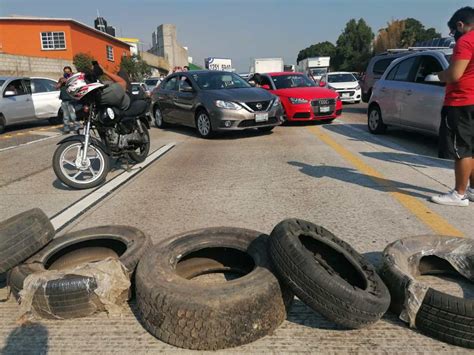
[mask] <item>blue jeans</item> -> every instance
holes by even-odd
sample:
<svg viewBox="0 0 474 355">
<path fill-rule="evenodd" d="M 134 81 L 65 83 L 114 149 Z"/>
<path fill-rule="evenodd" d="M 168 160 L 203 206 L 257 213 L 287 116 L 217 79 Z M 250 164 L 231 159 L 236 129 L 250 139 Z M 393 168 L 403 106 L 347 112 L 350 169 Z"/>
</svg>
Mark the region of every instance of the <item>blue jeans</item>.
<svg viewBox="0 0 474 355">
<path fill-rule="evenodd" d="M 71 101 L 62 101 L 61 106 L 63 114 L 63 119 L 64 127 L 69 129 L 69 127 L 74 125 L 76 121 L 76 115 L 74 107 Z"/>
</svg>

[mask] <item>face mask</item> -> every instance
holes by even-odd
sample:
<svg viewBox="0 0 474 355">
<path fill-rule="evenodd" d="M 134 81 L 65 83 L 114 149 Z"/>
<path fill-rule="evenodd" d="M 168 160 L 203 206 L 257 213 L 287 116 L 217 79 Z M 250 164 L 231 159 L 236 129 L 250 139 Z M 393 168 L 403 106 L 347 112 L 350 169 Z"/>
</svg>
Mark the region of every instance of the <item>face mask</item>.
<svg viewBox="0 0 474 355">
<path fill-rule="evenodd" d="M 64 78 L 66 78 L 66 79 L 70 77 L 72 75 L 69 73 L 64 73 Z"/>
</svg>

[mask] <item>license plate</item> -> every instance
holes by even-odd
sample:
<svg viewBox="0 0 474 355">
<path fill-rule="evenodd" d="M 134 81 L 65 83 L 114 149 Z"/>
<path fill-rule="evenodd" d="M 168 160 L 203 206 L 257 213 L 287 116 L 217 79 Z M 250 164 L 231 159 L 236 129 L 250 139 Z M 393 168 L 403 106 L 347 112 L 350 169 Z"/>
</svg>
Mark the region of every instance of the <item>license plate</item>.
<svg viewBox="0 0 474 355">
<path fill-rule="evenodd" d="M 343 93 L 342 96 L 344 98 L 349 98 L 350 97 L 350 93 Z"/>
<path fill-rule="evenodd" d="M 332 111 L 330 110 L 332 109 L 328 106 L 324 106 L 320 107 L 320 112 L 325 113 Z"/>
<path fill-rule="evenodd" d="M 255 122 L 264 122 L 268 121 L 268 113 L 262 113 L 258 114 L 255 114 Z"/>
</svg>

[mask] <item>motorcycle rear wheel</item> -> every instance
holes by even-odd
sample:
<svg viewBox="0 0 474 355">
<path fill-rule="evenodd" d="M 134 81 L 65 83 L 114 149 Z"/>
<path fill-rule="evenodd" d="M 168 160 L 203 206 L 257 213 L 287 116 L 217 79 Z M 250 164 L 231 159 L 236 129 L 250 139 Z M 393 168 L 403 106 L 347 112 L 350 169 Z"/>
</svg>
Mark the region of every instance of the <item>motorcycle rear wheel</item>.
<svg viewBox="0 0 474 355">
<path fill-rule="evenodd" d="M 146 142 L 136 151 L 128 153 L 130 159 L 136 163 L 140 163 L 144 161 L 147 157 L 150 149 L 150 139 L 149 132 L 147 128 L 148 127 L 143 127 L 143 137 Z"/>
<path fill-rule="evenodd" d="M 82 155 L 83 143 L 78 141 L 70 141 L 62 144 L 57 148 L 53 156 L 53 169 L 56 175 L 61 182 L 70 187 L 77 189 L 87 189 L 95 187 L 103 183 L 105 180 L 110 168 L 109 156 L 99 147 L 93 144 L 89 144 L 86 163 L 83 167 L 78 167 L 77 163 Z"/>
</svg>

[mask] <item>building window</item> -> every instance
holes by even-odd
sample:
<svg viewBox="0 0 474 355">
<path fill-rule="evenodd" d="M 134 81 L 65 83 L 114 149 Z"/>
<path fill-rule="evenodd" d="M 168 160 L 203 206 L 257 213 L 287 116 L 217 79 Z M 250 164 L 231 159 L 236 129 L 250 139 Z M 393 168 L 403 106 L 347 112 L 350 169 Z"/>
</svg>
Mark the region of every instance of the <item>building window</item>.
<svg viewBox="0 0 474 355">
<path fill-rule="evenodd" d="M 64 32 L 41 32 L 41 42 L 42 50 L 62 50 L 66 49 L 65 34 Z"/>
<path fill-rule="evenodd" d="M 114 61 L 114 56 L 113 47 L 108 45 L 107 44 L 106 49 L 107 59 L 110 61 Z"/>
</svg>

